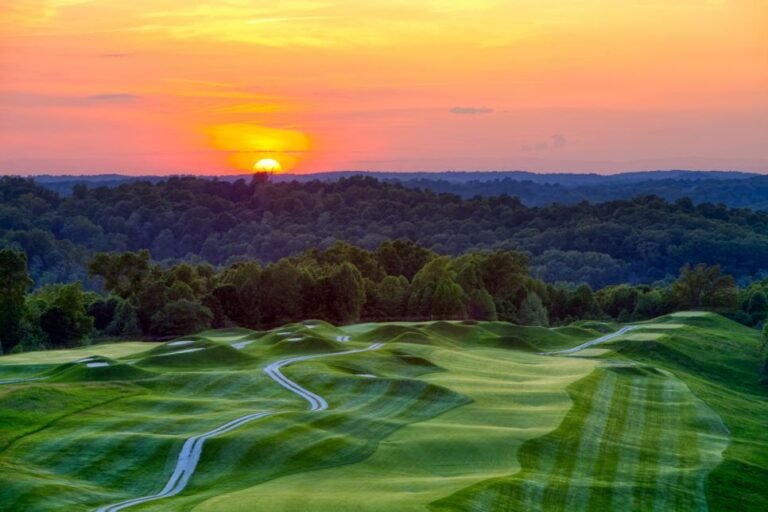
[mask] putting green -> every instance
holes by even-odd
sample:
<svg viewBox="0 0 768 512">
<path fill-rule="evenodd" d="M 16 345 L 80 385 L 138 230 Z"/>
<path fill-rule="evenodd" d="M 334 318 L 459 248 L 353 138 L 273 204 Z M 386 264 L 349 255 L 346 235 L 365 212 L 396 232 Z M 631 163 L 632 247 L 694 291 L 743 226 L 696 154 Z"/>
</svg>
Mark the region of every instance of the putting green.
<svg viewBox="0 0 768 512">
<path fill-rule="evenodd" d="M 768 467 L 768 392 L 755 383 L 757 333 L 709 313 L 676 314 L 649 322 L 604 343 L 566 356 L 540 354 L 574 347 L 620 327 L 592 322 L 556 329 L 521 327 L 499 322 L 362 324 L 340 328 L 314 320 L 263 332 L 234 329 L 201 333 L 164 344 L 111 344 L 77 350 L 21 354 L 0 359 L 0 509 L 34 511 L 62 510 L 329 511 L 659 510 L 761 510 Z"/>
</svg>

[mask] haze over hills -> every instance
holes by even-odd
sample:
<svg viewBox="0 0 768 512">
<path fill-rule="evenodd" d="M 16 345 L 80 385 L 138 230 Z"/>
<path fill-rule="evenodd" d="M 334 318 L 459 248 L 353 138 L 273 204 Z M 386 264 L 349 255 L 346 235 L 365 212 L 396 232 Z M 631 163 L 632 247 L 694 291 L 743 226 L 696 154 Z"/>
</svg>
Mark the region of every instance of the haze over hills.
<svg viewBox="0 0 768 512">
<path fill-rule="evenodd" d="M 651 195 L 673 201 L 687 197 L 698 203 L 722 203 L 730 207 L 768 210 L 768 175 L 736 171 L 697 171 L 671 170 L 667 171 L 642 171 L 607 175 L 595 174 L 549 173 L 544 174 L 522 171 L 475 172 L 467 171 L 425 172 L 395 172 L 339 171 L 309 174 L 277 174 L 272 178 L 275 183 L 290 182 L 333 181 L 352 176 L 370 176 L 382 181 L 399 183 L 406 187 L 427 189 L 435 192 L 456 194 L 463 197 L 507 195 L 519 197 L 523 204 L 530 206 L 544 206 L 552 204 L 573 204 L 584 201 L 595 203 Z M 42 175 L 33 177 L 36 182 L 63 195 L 69 195 L 76 184 L 112 187 L 128 182 L 141 181 L 159 182 L 168 177 L 160 175 L 138 176 L 115 174 L 85 176 L 69 175 Z M 232 182 L 241 179 L 251 179 L 249 174 L 215 176 L 197 176 Z"/>
</svg>

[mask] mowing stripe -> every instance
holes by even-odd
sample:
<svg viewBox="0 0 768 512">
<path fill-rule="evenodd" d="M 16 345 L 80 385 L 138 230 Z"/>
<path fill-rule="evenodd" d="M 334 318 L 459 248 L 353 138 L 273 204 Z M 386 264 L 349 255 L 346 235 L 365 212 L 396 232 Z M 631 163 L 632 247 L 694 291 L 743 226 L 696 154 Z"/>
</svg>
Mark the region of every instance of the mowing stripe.
<svg viewBox="0 0 768 512">
<path fill-rule="evenodd" d="M 99 508 L 96 512 L 115 512 L 144 503 L 155 501 L 175 496 L 184 490 L 195 471 L 202 453 L 203 445 L 207 439 L 227 433 L 253 421 L 280 413 L 279 411 L 267 411 L 246 415 L 235 419 L 208 432 L 188 438 L 185 442 L 178 456 L 174 471 L 162 491 L 156 494 L 132 499 Z M 297 394 L 309 402 L 311 411 L 323 411 L 328 409 L 328 403 L 324 398 L 304 388 L 287 378 L 280 372 L 280 368 L 297 362 L 321 358 L 365 352 L 381 348 L 384 343 L 375 343 L 366 348 L 325 354 L 295 357 L 275 362 L 267 366 L 264 371 L 281 386 Z"/>
<path fill-rule="evenodd" d="M 672 494 L 679 472 L 679 462 L 678 445 L 680 426 L 679 408 L 682 400 L 682 384 L 678 381 L 670 379 L 665 379 L 661 392 L 662 400 L 662 420 L 660 426 L 660 434 L 657 449 L 659 454 L 657 467 L 656 482 L 654 492 L 653 510 L 667 510 L 668 500 Z"/>
<path fill-rule="evenodd" d="M 607 419 L 606 425 L 600 446 L 592 477 L 593 482 L 591 495 L 586 510 L 606 510 L 610 509 L 613 488 L 616 484 L 615 476 L 617 469 L 618 457 L 623 445 L 628 418 L 627 412 L 630 405 L 630 398 L 636 377 L 617 377 L 616 386 Z"/>
<path fill-rule="evenodd" d="M 565 510 L 585 510 L 589 500 L 594 473 L 598 453 L 608 418 L 615 386 L 616 377 L 613 372 L 607 372 L 607 375 L 603 378 L 593 399 L 593 406 L 583 424 L 578 448 L 575 456 L 576 462 L 568 482 L 568 490 L 565 503 Z"/>
<path fill-rule="evenodd" d="M 547 486 L 546 479 L 532 477 L 537 476 L 547 476 L 552 474 L 557 460 L 561 445 L 557 440 L 553 439 L 544 442 L 542 448 L 538 451 L 527 479 L 521 483 L 522 499 L 526 510 L 535 510 L 542 504 L 543 496 Z"/>
<path fill-rule="evenodd" d="M 624 482 L 621 486 L 614 485 L 611 510 L 634 510 L 633 503 L 633 496 L 634 478 L 638 465 L 640 445 L 645 419 L 647 389 L 644 383 L 645 379 L 634 379 L 630 395 L 630 403 L 627 415 L 622 447 L 619 452 L 617 459 L 615 482 Z"/>
</svg>

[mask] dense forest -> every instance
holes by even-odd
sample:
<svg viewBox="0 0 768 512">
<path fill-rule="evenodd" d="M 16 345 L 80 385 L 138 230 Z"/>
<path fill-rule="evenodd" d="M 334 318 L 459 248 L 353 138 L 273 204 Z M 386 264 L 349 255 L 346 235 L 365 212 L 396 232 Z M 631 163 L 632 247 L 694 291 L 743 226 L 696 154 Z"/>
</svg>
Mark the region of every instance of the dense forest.
<svg viewBox="0 0 768 512">
<path fill-rule="evenodd" d="M 719 265 L 742 285 L 762 278 L 768 270 L 768 217 L 766 213 L 680 199 L 672 203 L 653 195 L 602 203 L 527 207 L 517 198 L 505 195 L 468 198 L 384 182 L 368 177 L 353 177 L 332 181 L 261 183 L 243 179 L 233 182 L 194 178 L 173 178 L 157 182 L 128 182 L 115 187 L 74 186 L 70 196 L 62 196 L 28 179 L 9 177 L 0 179 L 0 246 L 24 251 L 35 286 L 82 280 L 86 289 L 98 289 L 87 273 L 87 263 L 96 253 L 149 250 L 152 260 L 169 265 L 186 262 L 220 267 L 251 259 L 265 265 L 312 248 L 328 249 L 339 239 L 371 251 L 387 240 L 409 239 L 440 255 L 457 256 L 473 251 L 517 251 L 526 254 L 531 275 L 549 283 L 589 284 L 594 289 L 621 283 L 639 284 L 663 281 L 668 284 L 686 262 Z"/>
<path fill-rule="evenodd" d="M 476 196 L 497 196 L 503 194 L 518 197 L 526 206 L 547 206 L 555 204 L 576 204 L 584 201 L 601 202 L 645 196 L 657 196 L 671 202 L 687 197 L 695 203 L 723 204 L 733 208 L 749 208 L 755 210 L 768 210 L 768 176 L 750 173 L 707 171 L 650 171 L 608 175 L 586 174 L 541 174 L 518 171 L 501 171 L 497 172 L 332 172 L 305 175 L 297 174 L 276 175 L 274 182 L 336 181 L 355 176 L 365 176 L 391 183 L 399 183 L 406 187 L 459 195 L 464 198 Z M 98 175 L 94 176 L 43 176 L 35 178 L 39 184 L 64 195 L 70 195 L 77 184 L 115 187 L 121 184 L 136 181 L 160 182 L 168 178 L 160 176 L 139 177 L 116 175 Z M 234 182 L 243 177 L 231 175 L 217 179 Z"/>
<path fill-rule="evenodd" d="M 555 204 L 576 204 L 583 201 L 602 202 L 651 195 L 660 197 L 668 201 L 675 201 L 682 198 L 689 198 L 695 203 L 705 203 L 724 204 L 731 207 L 768 210 L 768 176 L 763 176 L 738 179 L 691 179 L 677 178 L 651 179 L 634 182 L 624 182 L 600 181 L 582 184 L 542 183 L 529 180 L 522 180 L 510 178 L 501 178 L 486 180 L 476 180 L 460 183 L 443 180 L 426 178 L 416 179 L 402 179 L 397 181 L 410 188 L 424 188 L 440 193 L 452 193 L 467 198 L 475 196 L 491 196 L 506 194 L 519 197 L 524 204 L 531 206 L 545 206 Z"/>
</svg>

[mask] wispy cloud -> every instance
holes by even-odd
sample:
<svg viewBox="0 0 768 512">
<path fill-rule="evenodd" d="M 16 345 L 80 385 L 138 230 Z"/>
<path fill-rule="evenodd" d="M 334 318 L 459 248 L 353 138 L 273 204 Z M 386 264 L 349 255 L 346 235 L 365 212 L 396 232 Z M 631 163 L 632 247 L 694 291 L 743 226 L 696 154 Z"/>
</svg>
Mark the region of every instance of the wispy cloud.
<svg viewBox="0 0 768 512">
<path fill-rule="evenodd" d="M 495 111 L 491 108 L 485 107 L 455 107 L 449 110 L 451 113 L 459 115 L 476 115 L 489 114 Z"/>
<path fill-rule="evenodd" d="M 111 93 L 106 94 L 100 94 L 83 97 L 86 101 L 100 103 L 128 103 L 136 101 L 138 98 L 138 96 L 132 94 L 122 93 Z"/>
<path fill-rule="evenodd" d="M 139 96 L 127 93 L 103 93 L 83 96 L 75 95 L 70 96 L 62 95 L 43 94 L 17 91 L 15 92 L 8 92 L 0 93 L 0 105 L 7 107 L 24 108 L 35 108 L 58 107 L 66 108 L 87 107 L 92 107 L 102 105 L 112 105 L 129 104 L 138 100 Z"/>
<path fill-rule="evenodd" d="M 524 151 L 545 151 L 551 149 L 558 149 L 567 145 L 567 139 L 564 135 L 557 133 L 550 136 L 548 140 L 529 144 L 522 145 L 521 148 Z"/>
</svg>

